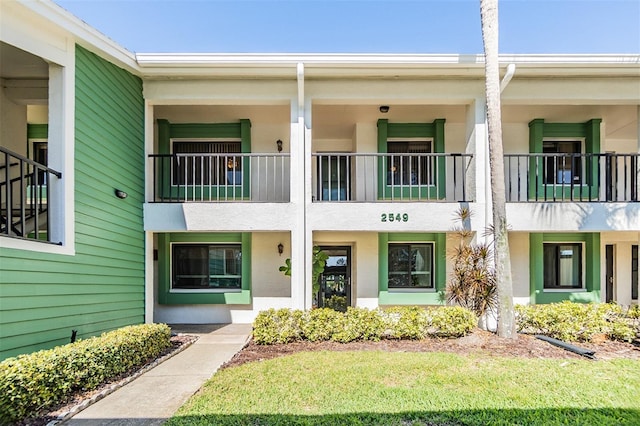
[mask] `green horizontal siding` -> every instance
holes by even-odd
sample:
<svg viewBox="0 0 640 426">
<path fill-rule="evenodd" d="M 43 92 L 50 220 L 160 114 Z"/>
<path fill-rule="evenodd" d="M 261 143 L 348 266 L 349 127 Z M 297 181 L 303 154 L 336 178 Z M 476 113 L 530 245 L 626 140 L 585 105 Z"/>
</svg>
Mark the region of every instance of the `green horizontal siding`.
<svg viewBox="0 0 640 426">
<path fill-rule="evenodd" d="M 75 125 L 75 256 L 66 256 L 0 248 L 0 330 L 0 359 L 69 342 L 72 330 L 77 330 L 80 339 L 120 327 L 144 321 L 144 239 L 142 209 L 144 189 L 144 105 L 141 80 L 78 46 L 76 50 Z M 128 193 L 127 199 L 119 199 L 113 195 L 115 187 Z"/>
</svg>

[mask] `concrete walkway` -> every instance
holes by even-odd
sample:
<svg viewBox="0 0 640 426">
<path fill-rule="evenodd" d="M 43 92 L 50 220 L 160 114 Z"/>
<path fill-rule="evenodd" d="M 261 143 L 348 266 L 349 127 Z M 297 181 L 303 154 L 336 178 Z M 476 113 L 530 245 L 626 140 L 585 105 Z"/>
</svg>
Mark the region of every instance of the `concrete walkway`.
<svg viewBox="0 0 640 426">
<path fill-rule="evenodd" d="M 77 414 L 63 424 L 75 426 L 120 425 L 140 426 L 145 425 L 160 425 L 174 414 L 176 410 L 210 378 L 223 363 L 227 361 L 243 347 L 248 340 L 252 328 L 251 324 L 213 324 L 211 325 L 176 325 L 171 327 L 173 332 L 198 335 L 199 339 L 185 350 L 157 366 L 136 379 Z"/>
</svg>

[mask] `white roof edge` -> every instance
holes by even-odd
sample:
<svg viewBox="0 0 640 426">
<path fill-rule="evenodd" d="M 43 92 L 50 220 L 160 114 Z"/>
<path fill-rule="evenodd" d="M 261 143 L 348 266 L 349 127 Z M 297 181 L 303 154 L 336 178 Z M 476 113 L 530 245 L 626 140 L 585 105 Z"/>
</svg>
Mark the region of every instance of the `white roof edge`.
<svg viewBox="0 0 640 426">
<path fill-rule="evenodd" d="M 264 66 L 294 66 L 300 62 L 310 65 L 326 66 L 339 65 L 352 65 L 356 66 L 360 64 L 377 65 L 413 66 L 426 65 L 456 65 L 474 67 L 484 64 L 484 56 L 480 54 L 324 54 L 290 54 L 276 53 L 272 54 L 196 53 L 139 53 L 135 56 L 140 67 L 206 66 L 225 65 Z M 503 64 L 514 63 L 522 65 L 541 66 L 545 65 L 560 66 L 618 66 L 638 66 L 640 71 L 640 54 L 502 54 L 499 59 Z"/>
<path fill-rule="evenodd" d="M 33 1 L 20 2 L 24 7 L 28 8 L 35 13 L 47 19 L 64 30 L 72 34 L 78 44 L 93 51 L 97 51 L 128 71 L 138 75 L 140 74 L 140 68 L 136 60 L 135 54 L 129 51 L 116 42 L 94 28 L 51 0 L 37 0 Z"/>
</svg>

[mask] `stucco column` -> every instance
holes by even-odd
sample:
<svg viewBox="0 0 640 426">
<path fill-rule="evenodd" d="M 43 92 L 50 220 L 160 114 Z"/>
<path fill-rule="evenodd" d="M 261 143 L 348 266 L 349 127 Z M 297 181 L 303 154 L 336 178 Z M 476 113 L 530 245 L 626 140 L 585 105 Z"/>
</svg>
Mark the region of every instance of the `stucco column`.
<svg viewBox="0 0 640 426">
<path fill-rule="evenodd" d="M 311 185 L 307 183 L 308 165 L 310 161 L 310 151 L 308 147 L 310 140 L 310 132 L 306 129 L 311 125 L 304 122 L 306 114 L 304 92 L 304 68 L 303 64 L 297 64 L 297 98 L 292 100 L 291 107 L 290 182 L 290 202 L 295 211 L 294 215 L 295 219 L 291 225 L 291 291 L 292 307 L 296 309 L 304 309 L 306 305 L 307 293 L 306 285 L 308 273 L 308 261 L 310 257 L 307 247 L 311 240 L 307 236 L 306 221 L 305 217 L 306 213 L 307 194 Z"/>
<path fill-rule="evenodd" d="M 481 211 L 471 212 L 474 213 L 472 220 L 482 220 L 482 223 L 474 223 L 474 229 L 487 229 L 491 224 L 492 217 L 491 202 L 492 198 L 491 193 L 489 160 L 488 141 L 488 136 L 486 128 L 485 98 L 476 98 L 467 108 L 467 115 L 466 119 L 467 127 L 467 153 L 472 153 L 474 165 L 471 172 L 466 176 L 466 180 L 472 192 L 476 204 Z M 477 232 L 476 238 L 479 243 L 484 242 L 488 242 L 488 236 L 483 232 Z"/>
</svg>

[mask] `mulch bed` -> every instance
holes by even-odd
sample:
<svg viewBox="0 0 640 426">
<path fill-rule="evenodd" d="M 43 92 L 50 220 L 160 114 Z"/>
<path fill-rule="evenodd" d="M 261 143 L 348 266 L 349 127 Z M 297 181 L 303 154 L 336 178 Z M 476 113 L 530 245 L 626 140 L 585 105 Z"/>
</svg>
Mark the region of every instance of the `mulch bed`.
<svg viewBox="0 0 640 426">
<path fill-rule="evenodd" d="M 587 359 L 579 355 L 565 350 L 538 339 L 530 335 L 519 334 L 516 339 L 507 339 L 501 338 L 492 333 L 477 329 L 467 336 L 456 339 L 442 339 L 432 338 L 421 340 L 384 340 L 377 342 L 353 342 L 349 343 L 323 342 L 295 342 L 287 344 L 271 345 L 258 345 L 252 341 L 221 368 L 230 368 L 250 362 L 266 360 L 303 351 L 360 351 L 421 352 L 445 352 L 465 355 L 476 354 L 495 356 L 532 358 Z M 593 350 L 597 359 L 607 360 L 612 359 L 640 359 L 640 342 L 628 343 L 604 340 L 597 343 L 575 343 L 579 347 Z"/>
</svg>

